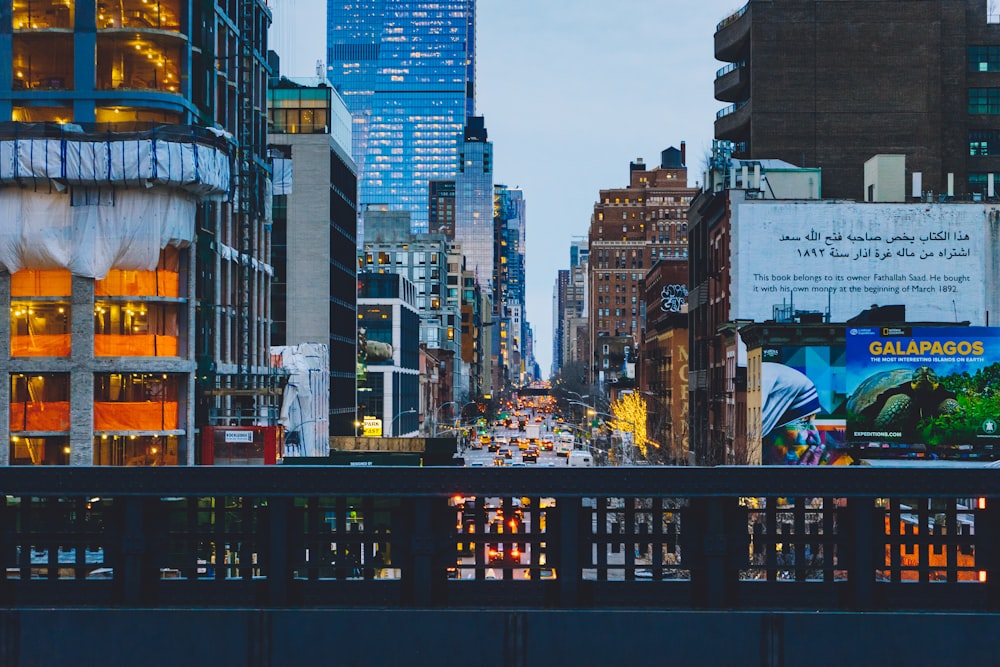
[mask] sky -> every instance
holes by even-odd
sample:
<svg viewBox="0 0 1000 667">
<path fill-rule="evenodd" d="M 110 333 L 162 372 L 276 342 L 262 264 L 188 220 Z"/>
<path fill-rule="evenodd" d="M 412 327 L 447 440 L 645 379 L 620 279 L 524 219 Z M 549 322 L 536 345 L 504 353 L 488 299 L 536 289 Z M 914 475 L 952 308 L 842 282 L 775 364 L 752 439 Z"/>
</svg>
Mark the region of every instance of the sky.
<svg viewBox="0 0 1000 667">
<path fill-rule="evenodd" d="M 629 163 L 641 157 L 650 168 L 659 164 L 660 151 L 685 141 L 689 185 L 700 183 L 711 145 L 715 112 L 729 104 L 713 99 L 714 73 L 725 64 L 714 60 L 714 33 L 716 24 L 744 4 L 731 0 L 614 0 L 574 0 L 560 3 L 549 0 L 479 0 L 477 7 L 477 114 L 483 116 L 494 148 L 495 182 L 522 189 L 526 202 L 526 284 L 527 318 L 534 330 L 535 356 L 544 377 L 549 375 L 552 361 L 553 291 L 558 269 L 568 269 L 570 238 L 587 234 L 590 217 L 600 189 L 626 187 L 629 182 Z"/>
</svg>

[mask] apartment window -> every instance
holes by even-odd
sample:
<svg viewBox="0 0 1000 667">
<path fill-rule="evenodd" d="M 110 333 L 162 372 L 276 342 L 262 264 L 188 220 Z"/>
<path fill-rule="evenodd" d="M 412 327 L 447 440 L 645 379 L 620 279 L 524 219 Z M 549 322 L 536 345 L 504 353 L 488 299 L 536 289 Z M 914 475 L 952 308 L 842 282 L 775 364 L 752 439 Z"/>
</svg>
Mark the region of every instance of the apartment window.
<svg viewBox="0 0 1000 667">
<path fill-rule="evenodd" d="M 969 156 L 983 156 L 1000 155 L 1000 130 L 973 130 L 968 133 L 969 143 Z"/>
<path fill-rule="evenodd" d="M 1000 88 L 970 88 L 968 92 L 968 114 L 1000 114 Z"/>
<path fill-rule="evenodd" d="M 969 46 L 967 51 L 968 55 L 968 72 L 1000 72 L 1000 47 L 996 46 Z"/>
</svg>

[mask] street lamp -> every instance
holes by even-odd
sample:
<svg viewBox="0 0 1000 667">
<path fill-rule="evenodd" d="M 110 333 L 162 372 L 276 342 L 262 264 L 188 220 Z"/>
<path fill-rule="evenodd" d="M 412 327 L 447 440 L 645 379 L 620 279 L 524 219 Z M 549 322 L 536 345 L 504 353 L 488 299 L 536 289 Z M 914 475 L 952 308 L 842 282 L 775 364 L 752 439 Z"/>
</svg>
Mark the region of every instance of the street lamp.
<svg viewBox="0 0 1000 667">
<path fill-rule="evenodd" d="M 388 430 L 393 433 L 393 436 L 395 436 L 394 425 L 397 419 L 401 416 L 405 414 L 412 414 L 417 412 L 416 408 L 412 408 L 399 412 L 391 421 Z M 385 437 L 384 432 L 382 437 Z"/>
<path fill-rule="evenodd" d="M 434 413 L 433 424 L 433 434 L 437 436 L 438 418 L 439 414 L 442 409 L 449 405 L 457 405 L 457 402 L 453 401 L 449 401 L 444 403 L 437 408 Z"/>
</svg>

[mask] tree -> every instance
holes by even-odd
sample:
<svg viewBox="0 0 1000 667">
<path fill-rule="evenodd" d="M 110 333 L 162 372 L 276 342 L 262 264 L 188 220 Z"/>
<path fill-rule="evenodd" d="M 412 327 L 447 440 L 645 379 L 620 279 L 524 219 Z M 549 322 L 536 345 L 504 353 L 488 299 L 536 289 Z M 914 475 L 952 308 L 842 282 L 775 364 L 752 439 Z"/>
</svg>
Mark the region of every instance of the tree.
<svg viewBox="0 0 1000 667">
<path fill-rule="evenodd" d="M 634 443 L 639 449 L 641 455 L 645 458 L 647 454 L 646 421 L 647 415 L 647 407 L 646 402 L 638 392 L 634 391 L 627 394 L 623 394 L 621 399 L 611 402 L 611 414 L 615 417 L 610 426 L 620 431 L 632 433 Z"/>
</svg>

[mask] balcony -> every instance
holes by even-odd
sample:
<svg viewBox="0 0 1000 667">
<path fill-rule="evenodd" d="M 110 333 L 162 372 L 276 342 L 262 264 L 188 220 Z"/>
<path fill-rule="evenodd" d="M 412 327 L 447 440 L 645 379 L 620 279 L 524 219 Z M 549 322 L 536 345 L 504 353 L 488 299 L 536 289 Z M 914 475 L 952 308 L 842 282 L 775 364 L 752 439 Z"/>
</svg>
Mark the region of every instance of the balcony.
<svg viewBox="0 0 1000 667">
<path fill-rule="evenodd" d="M 715 138 L 736 141 L 744 139 L 749 132 L 749 126 L 751 114 L 751 101 L 736 102 L 718 112 L 714 127 Z"/>
<path fill-rule="evenodd" d="M 718 70 L 716 76 L 714 87 L 715 91 L 715 99 L 720 101 L 735 102 L 743 101 L 748 97 L 749 77 L 749 70 L 744 62 L 732 63 Z"/>
<path fill-rule="evenodd" d="M 734 62 L 744 53 L 748 45 L 752 18 L 751 2 L 747 2 L 744 6 L 721 21 L 717 25 L 714 37 L 715 51 L 715 59 L 725 62 Z"/>
</svg>

